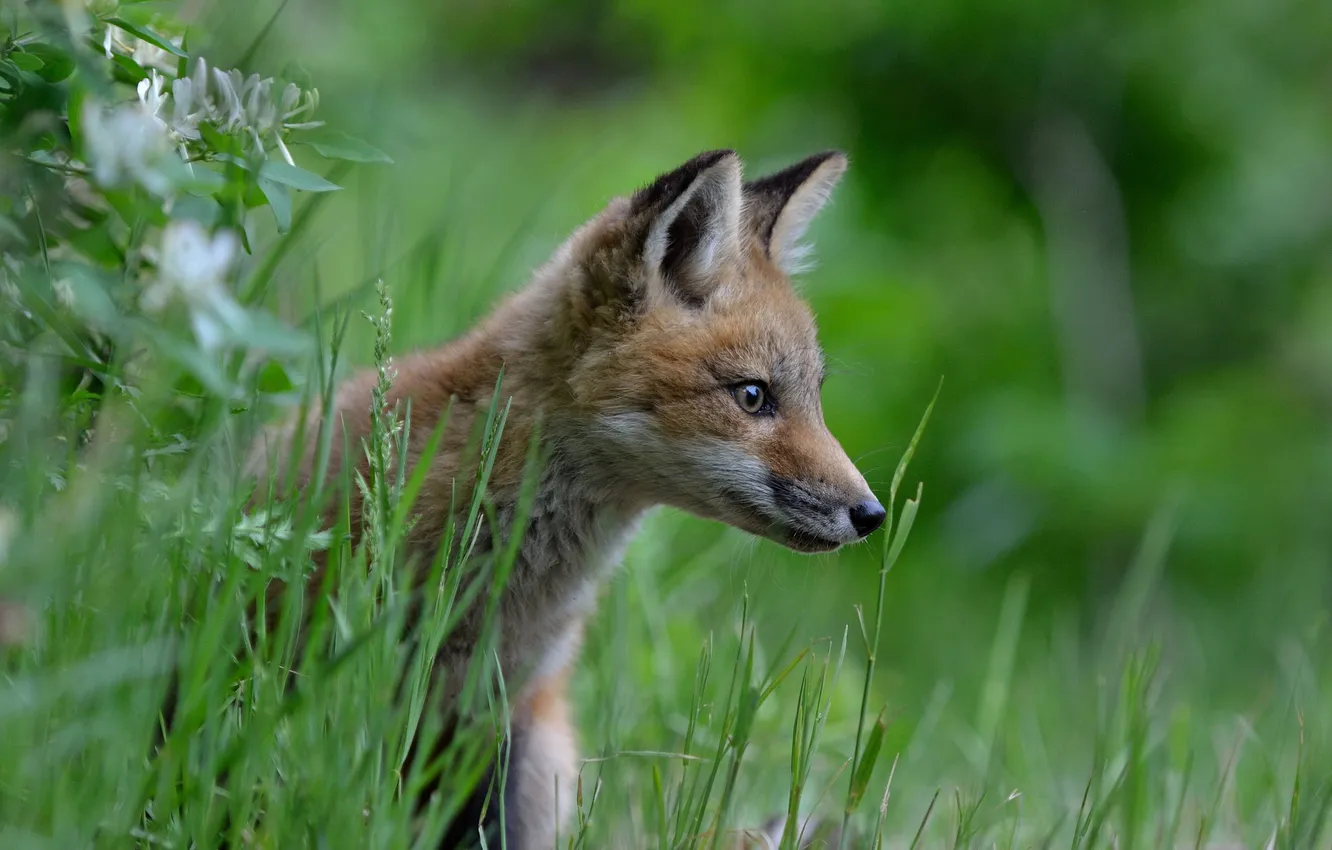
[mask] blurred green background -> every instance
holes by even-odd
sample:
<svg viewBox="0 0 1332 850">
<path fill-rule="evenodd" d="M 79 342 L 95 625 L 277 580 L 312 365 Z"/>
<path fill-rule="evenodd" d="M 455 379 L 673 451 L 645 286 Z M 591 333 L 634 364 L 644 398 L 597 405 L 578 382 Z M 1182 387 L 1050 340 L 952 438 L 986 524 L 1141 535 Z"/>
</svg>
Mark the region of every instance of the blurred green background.
<svg viewBox="0 0 1332 850">
<path fill-rule="evenodd" d="M 904 489 L 924 481 L 924 502 L 904 557 L 890 577 L 878 686 L 904 731 L 943 715 L 974 729 L 995 670 L 996 633 L 1006 593 L 1022 626 L 1012 669 L 1013 701 L 1039 706 L 1033 721 L 1064 719 L 1096 685 L 1095 653 L 1119 590 L 1153 521 L 1159 524 L 1164 570 L 1149 592 L 1140 634 L 1161 639 L 1170 681 L 1192 687 L 1195 701 L 1250 711 L 1289 666 L 1289 640 L 1315 654 L 1332 595 L 1332 50 L 1332 4 L 1245 0 L 1072 3 L 1032 0 L 914 3 L 725 0 L 704 6 L 665 0 L 431 0 L 289 0 L 255 58 L 259 71 L 298 61 L 319 85 L 325 118 L 389 151 L 397 165 L 357 177 L 286 265 L 288 284 L 274 303 L 291 316 L 305 315 L 315 266 L 327 293 L 350 292 L 381 271 L 398 300 L 394 342 L 402 348 L 438 343 L 466 327 L 610 197 L 627 192 L 705 148 L 735 147 L 754 175 L 831 146 L 850 153 L 849 176 L 813 231 L 819 266 L 801 278 L 836 370 L 823 397 L 829 424 L 881 494 L 940 378 L 944 389 Z M 622 701 L 593 737 L 631 734 L 640 698 L 608 669 L 687 683 L 700 634 L 732 630 L 744 588 L 773 647 L 795 624 L 800 641 L 842 633 L 857 603 L 873 609 L 878 541 L 831 557 L 801 558 L 703 522 L 663 514 L 639 542 L 604 608 L 598 634 L 629 635 L 625 645 L 590 642 L 592 661 L 622 652 L 618 668 L 590 663 L 584 699 Z M 217 64 L 235 60 L 276 11 L 278 3 L 230 0 L 195 10 Z M 370 329 L 353 324 L 352 357 L 369 360 Z"/>
</svg>

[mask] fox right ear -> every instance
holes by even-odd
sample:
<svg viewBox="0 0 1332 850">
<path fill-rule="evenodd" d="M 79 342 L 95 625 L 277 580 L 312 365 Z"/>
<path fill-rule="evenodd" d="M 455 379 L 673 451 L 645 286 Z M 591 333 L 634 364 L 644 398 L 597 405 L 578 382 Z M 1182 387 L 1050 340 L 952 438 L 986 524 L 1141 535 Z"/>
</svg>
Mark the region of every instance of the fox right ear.
<svg viewBox="0 0 1332 850">
<path fill-rule="evenodd" d="M 807 158 L 781 171 L 745 184 L 744 188 L 748 229 L 757 235 L 772 260 L 786 273 L 791 274 L 805 267 L 810 250 L 801 240 L 814 217 L 826 204 L 847 167 L 847 156 L 839 151 L 827 151 Z"/>
<path fill-rule="evenodd" d="M 673 171 L 660 176 L 648 186 L 635 193 L 631 200 L 632 213 L 644 222 L 642 261 L 649 270 L 656 272 L 672 294 L 691 306 L 702 305 L 716 283 L 715 274 L 725 260 L 738 255 L 742 190 L 740 160 L 732 150 L 717 150 L 698 155 Z"/>
</svg>

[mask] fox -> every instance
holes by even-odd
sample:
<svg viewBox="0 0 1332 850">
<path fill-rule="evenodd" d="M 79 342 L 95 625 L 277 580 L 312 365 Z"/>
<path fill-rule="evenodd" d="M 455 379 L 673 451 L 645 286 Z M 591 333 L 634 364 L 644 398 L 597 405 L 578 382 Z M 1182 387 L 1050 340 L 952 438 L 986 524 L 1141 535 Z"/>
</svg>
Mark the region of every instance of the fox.
<svg viewBox="0 0 1332 850">
<path fill-rule="evenodd" d="M 467 434 L 486 415 L 498 392 L 509 409 L 486 488 L 491 534 L 479 535 L 479 551 L 523 532 L 516 559 L 499 601 L 494 649 L 510 695 L 509 759 L 502 828 L 513 850 L 548 848 L 568 832 L 580 764 L 568 688 L 597 599 L 645 516 L 663 506 L 722 523 L 801 553 L 825 553 L 864 539 L 882 525 L 887 512 L 824 421 L 820 393 L 827 371 L 812 311 L 792 282 L 810 258 L 804 235 L 848 169 L 845 152 L 828 150 L 747 182 L 741 160 L 732 149 L 700 153 L 629 194 L 615 197 L 564 241 L 526 282 L 465 333 L 437 347 L 394 358 L 395 379 L 384 403 L 410 410 L 405 462 L 411 475 L 446 409 L 449 423 L 425 471 L 405 547 L 428 564 L 441 547 L 440 532 L 466 502 L 454 493 L 476 475 Z M 367 368 L 334 390 L 329 470 L 348 464 L 368 476 L 367 459 L 342 454 L 371 433 L 377 373 Z M 468 611 L 446 638 L 436 662 L 439 678 L 433 704 L 445 708 L 461 694 L 467 664 L 484 628 L 481 611 Z M 255 476 L 294 460 L 300 481 L 309 481 L 316 458 L 314 439 L 293 459 L 293 429 L 259 438 L 246 468 Z M 484 823 L 473 820 L 447 835 L 441 847 L 463 846 L 496 823 L 493 804 Z M 530 440 L 542 446 L 544 462 L 521 510 Z M 361 524 L 361 494 L 349 494 L 353 530 Z"/>
</svg>

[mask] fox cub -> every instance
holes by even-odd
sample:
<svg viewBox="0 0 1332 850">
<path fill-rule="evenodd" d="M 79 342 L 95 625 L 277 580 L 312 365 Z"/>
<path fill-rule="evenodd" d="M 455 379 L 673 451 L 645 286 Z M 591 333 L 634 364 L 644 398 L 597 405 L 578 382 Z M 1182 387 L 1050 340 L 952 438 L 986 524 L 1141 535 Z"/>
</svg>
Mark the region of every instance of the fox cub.
<svg viewBox="0 0 1332 850">
<path fill-rule="evenodd" d="M 494 505 L 492 535 L 481 534 L 480 550 L 512 533 L 530 436 L 537 432 L 546 455 L 517 558 L 500 604 L 496 647 L 512 706 L 504 827 L 510 849 L 551 848 L 558 830 L 566 836 L 579 767 L 565 685 L 598 593 L 645 513 L 662 504 L 722 522 L 804 553 L 827 552 L 871 534 L 883 522 L 886 512 L 823 421 L 819 392 L 825 373 L 813 316 L 788 279 L 807 257 L 801 238 L 846 170 L 846 156 L 828 151 L 748 183 L 734 151 L 703 152 L 630 196 L 615 199 L 574 233 L 526 285 L 462 338 L 400 359 L 389 405 L 411 399 L 408 465 L 412 467 L 452 398 L 448 430 L 424 480 L 408 545 L 427 564 L 437 549 L 455 493 L 470 480 L 468 431 L 487 409 L 503 369 L 502 395 L 512 403 L 486 495 Z M 373 371 L 354 376 L 336 393 L 332 467 L 342 464 L 339 446 L 358 446 L 371 427 Z M 483 628 L 481 610 L 464 615 L 445 643 L 437 663 L 441 711 L 459 697 L 467 661 Z M 252 470 L 271 469 L 283 460 L 284 441 L 268 439 L 256 448 Z M 479 821 L 464 819 L 448 845 L 477 836 Z M 352 494 L 353 529 L 359 526 L 359 495 Z M 297 466 L 309 476 L 314 449 Z"/>
</svg>

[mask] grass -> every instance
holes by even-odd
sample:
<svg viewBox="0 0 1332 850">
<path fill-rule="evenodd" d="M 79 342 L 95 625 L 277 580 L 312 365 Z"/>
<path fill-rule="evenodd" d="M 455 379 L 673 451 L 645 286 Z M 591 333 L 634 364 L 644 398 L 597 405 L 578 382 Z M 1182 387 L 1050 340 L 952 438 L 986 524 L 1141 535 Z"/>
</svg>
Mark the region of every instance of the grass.
<svg viewBox="0 0 1332 850">
<path fill-rule="evenodd" d="M 406 759 L 413 741 L 438 735 L 437 716 L 423 703 L 433 655 L 462 605 L 493 605 L 514 552 L 510 544 L 479 583 L 464 581 L 462 560 L 442 556 L 434 565 L 420 629 L 409 633 L 401 542 L 421 480 L 395 463 L 405 435 L 402 411 L 382 411 L 369 445 L 373 472 L 369 481 L 323 476 L 314 487 L 293 492 L 275 475 L 259 508 L 248 511 L 236 468 L 252 417 L 199 416 L 183 452 L 156 454 L 141 427 L 147 404 L 179 404 L 168 397 L 106 402 L 90 442 L 80 446 L 82 422 L 44 388 L 45 360 L 33 358 L 18 418 L 2 448 L 8 542 L 2 589 L 36 614 L 22 643 L 6 649 L 0 699 L 0 833 L 5 847 L 141 846 L 210 848 L 225 836 L 234 846 L 421 847 L 459 810 L 461 794 L 441 794 L 416 828 L 406 799 L 435 769 L 469 787 L 491 756 L 504 760 L 505 682 L 481 646 L 466 696 L 468 733 L 439 766 Z M 1163 645 L 1142 640 L 1150 601 L 1169 553 L 1173 514 L 1168 506 L 1147 531 L 1095 661 L 1094 699 L 1081 704 L 1076 685 L 1018 663 L 1029 584 L 1015 577 L 1000 608 L 971 728 L 942 726 L 946 691 L 911 715 L 876 679 L 886 598 L 922 496 L 897 496 L 924 420 L 892 479 L 894 520 L 882 536 L 878 597 L 832 637 L 800 642 L 798 624 L 784 624 L 786 642 L 761 641 L 749 593 L 738 594 L 735 629 L 715 634 L 683 615 L 720 552 L 704 551 L 674 587 L 661 567 L 673 545 L 668 521 L 648 528 L 594 624 L 578 688 L 586 761 L 575 794 L 579 813 L 567 846 L 719 847 L 728 829 L 780 819 L 783 849 L 815 834 L 843 847 L 1325 847 L 1329 841 L 1328 711 L 1316 689 L 1319 658 L 1293 644 L 1283 685 L 1260 714 L 1225 719 L 1171 681 Z M 287 594 L 273 628 L 251 612 L 272 579 L 298 579 L 316 549 L 330 558 L 328 593 L 306 609 L 299 594 Z M 344 518 L 331 529 L 317 527 L 318 508 L 356 486 L 373 506 L 362 546 L 350 547 Z M 350 313 L 317 328 L 327 354 L 301 404 L 326 404 Z M 151 755 L 166 682 L 178 670 L 180 706 L 159 753 Z M 468 550 L 486 506 L 479 497 L 444 536 Z M 482 432 L 482 482 L 507 412 L 497 405 Z M 391 347 L 386 309 L 371 321 L 380 367 Z M 295 623 L 308 616 L 309 633 L 298 642 Z M 694 642 L 695 665 L 678 650 Z"/>
<path fill-rule="evenodd" d="M 1271 670 L 1199 670 L 1244 624 L 1206 622 L 1205 611 L 1161 605 L 1179 503 L 1167 500 L 1147 527 L 1105 623 L 1095 627 L 1033 611 L 1034 581 L 1021 571 L 1007 578 L 996 606 L 971 623 L 941 595 L 911 594 L 909 531 L 928 501 L 905 473 L 934 401 L 890 478 L 890 526 L 873 539 L 878 570 L 859 604 L 816 612 L 831 570 L 869 560 L 866 552 L 802 561 L 803 577 L 771 567 L 782 556 L 766 543 L 738 553 L 740 536 L 665 513 L 647 523 L 591 626 L 575 689 L 585 762 L 574 795 L 578 815 L 563 843 L 573 847 L 720 848 L 729 830 L 777 821 L 783 849 L 812 837 L 845 848 L 1321 848 L 1332 846 L 1332 707 L 1326 694 L 1328 641 L 1324 630 L 1292 632 Z M 173 392 L 167 375 L 136 374 L 136 391 L 95 399 L 59 392 L 54 358 L 32 350 L 15 394 L 0 446 L 0 597 L 19 604 L 27 622 L 13 626 L 14 607 L 0 613 L 0 848 L 289 846 L 432 847 L 492 758 L 505 774 L 508 686 L 483 641 L 470 669 L 459 742 L 436 762 L 409 757 L 441 734 L 439 715 L 425 704 L 435 653 L 464 606 L 493 608 L 512 563 L 513 539 L 476 575 L 462 557 L 484 528 L 483 486 L 465 507 L 433 564 L 413 563 L 401 545 L 422 480 L 395 462 L 406 439 L 404 411 L 381 411 L 366 450 L 373 460 L 369 480 L 319 474 L 309 488 L 294 489 L 283 469 L 261 484 L 256 503 L 237 472 L 245 446 L 270 409 Z M 349 359 L 379 365 L 382 397 L 399 322 L 419 341 L 457 331 L 498 286 L 498 268 L 468 293 L 437 289 L 462 263 L 428 224 L 399 263 L 381 236 L 394 229 L 362 209 L 366 246 L 348 247 L 321 211 L 324 195 L 295 212 L 291 236 L 261 249 L 242 292 L 247 302 L 285 299 L 319 347 L 292 407 L 322 407 Z M 313 601 L 288 593 L 267 618 L 265 589 L 275 580 L 305 581 L 315 551 L 328 559 L 327 583 Z M 523 227 L 490 235 L 500 255 L 538 253 L 547 234 Z M 894 645 L 893 617 L 907 606 L 930 623 L 927 644 Z M 508 414 L 499 403 L 478 433 L 483 484 Z M 349 545 L 345 498 L 358 487 L 372 508 L 361 545 Z M 319 265 L 362 265 L 355 279 L 321 302 Z M 907 676 L 906 653 L 963 658 L 947 670 Z M 419 819 L 407 801 L 438 774 L 452 781 Z M 409 618 L 408 569 L 428 574 L 420 619 Z M 159 715 L 171 679 L 178 684 L 175 716 Z M 1216 702 L 1222 681 L 1248 698 Z M 114 378 L 136 368 L 129 358 L 111 365 Z M 332 434 L 320 431 L 317 449 L 326 458 Z M 320 525 L 329 504 L 337 522 Z"/>
</svg>

